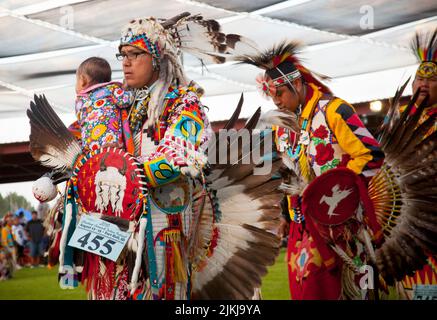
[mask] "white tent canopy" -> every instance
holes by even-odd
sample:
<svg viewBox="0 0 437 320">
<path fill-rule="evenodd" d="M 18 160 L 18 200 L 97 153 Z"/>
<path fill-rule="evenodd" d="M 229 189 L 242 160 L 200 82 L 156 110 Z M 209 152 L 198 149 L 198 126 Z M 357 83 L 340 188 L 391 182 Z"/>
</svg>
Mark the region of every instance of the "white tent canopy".
<svg viewBox="0 0 437 320">
<path fill-rule="evenodd" d="M 114 79 L 122 79 L 121 63 L 115 59 L 121 27 L 133 18 L 151 16 L 169 18 L 184 11 L 202 14 L 205 18 L 218 19 L 226 33 L 237 33 L 253 39 L 262 49 L 284 39 L 297 39 L 307 45 L 301 56 L 305 64 L 312 70 L 332 77 L 331 87 L 336 94 L 353 103 L 391 97 L 398 85 L 415 71 L 416 61 L 409 49 L 409 41 L 417 30 L 435 28 L 437 24 L 437 2 L 432 0 L 418 0 L 413 2 L 406 0 L 389 1 L 385 0 L 330 0 L 291 0 L 287 1 L 267 0 L 205 0 L 201 1 L 171 0 L 122 1 L 118 0 L 64 0 L 60 1 L 0 0 L 0 119 L 24 117 L 31 97 L 36 93 L 44 93 L 54 105 L 59 113 L 72 114 L 74 98 L 75 70 L 84 59 L 91 56 L 105 57 L 111 64 Z M 210 107 L 209 117 L 213 120 L 220 120 L 229 116 L 238 100 L 238 95 L 244 91 L 248 101 L 243 115 L 248 115 L 261 105 L 271 108 L 272 104 L 259 98 L 255 92 L 254 78 L 259 71 L 254 67 L 229 63 L 202 67 L 200 61 L 186 54 L 183 60 L 189 77 L 198 82 L 207 91 L 203 101 Z"/>
</svg>

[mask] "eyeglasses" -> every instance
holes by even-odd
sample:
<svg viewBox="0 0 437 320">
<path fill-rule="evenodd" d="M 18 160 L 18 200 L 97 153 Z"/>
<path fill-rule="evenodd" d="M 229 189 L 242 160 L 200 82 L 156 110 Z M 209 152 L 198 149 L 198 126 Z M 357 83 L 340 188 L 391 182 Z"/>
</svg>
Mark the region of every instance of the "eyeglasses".
<svg viewBox="0 0 437 320">
<path fill-rule="evenodd" d="M 146 54 L 146 52 L 130 52 L 126 53 L 117 53 L 116 56 L 117 60 L 122 61 L 123 61 L 126 56 L 129 61 L 135 60 L 139 55 Z"/>
</svg>

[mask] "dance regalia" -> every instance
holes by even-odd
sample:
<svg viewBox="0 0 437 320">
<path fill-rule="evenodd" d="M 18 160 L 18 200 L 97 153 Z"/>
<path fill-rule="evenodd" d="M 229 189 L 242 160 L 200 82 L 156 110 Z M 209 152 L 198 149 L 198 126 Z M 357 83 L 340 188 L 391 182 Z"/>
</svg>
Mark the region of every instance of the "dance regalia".
<svg viewBox="0 0 437 320">
<path fill-rule="evenodd" d="M 201 182 L 203 168 L 206 164 L 206 147 L 212 134 L 212 130 L 194 87 L 170 87 L 165 100 L 165 107 L 162 114 L 153 126 L 141 135 L 139 157 L 144 169 L 146 185 L 148 190 L 147 204 L 148 218 L 146 228 L 149 273 L 151 289 L 151 293 L 155 299 L 190 299 L 191 270 L 188 259 L 189 235 L 193 234 L 196 226 L 193 222 L 193 194 L 204 192 L 205 185 Z M 182 174 L 184 169 L 195 171 L 200 179 L 193 179 Z M 144 101 L 139 101 L 140 106 L 144 108 Z"/>
<path fill-rule="evenodd" d="M 331 96 L 322 97 L 322 93 L 315 85 L 309 84 L 308 90 L 300 121 L 303 131 L 300 136 L 307 136 L 305 141 L 302 137 L 298 142 L 295 134 L 283 128 L 275 127 L 275 138 L 278 149 L 283 155 L 284 162 L 298 173 L 305 172 L 304 178 L 308 184 L 315 178 L 334 168 L 348 168 L 357 174 L 361 174 L 366 178 L 370 179 L 382 164 L 383 156 L 378 147 L 378 143 L 364 126 L 351 106 L 342 100 Z M 306 222 L 301 206 L 302 197 L 287 195 L 290 220 L 290 229 L 287 258 L 288 264 L 291 299 L 339 299 L 351 294 L 342 287 L 343 268 L 348 268 L 343 261 L 317 233 L 315 229 L 311 229 Z M 367 224 L 371 226 L 370 233 L 374 238 L 378 237 L 379 231 L 374 214 L 370 211 L 365 217 Z M 369 262 L 358 255 L 354 261 L 359 268 Z M 353 242 L 351 233 L 348 241 Z M 302 168 L 302 163 L 308 167 Z M 353 246 L 358 244 L 349 244 Z"/>
<path fill-rule="evenodd" d="M 399 297 L 409 299 L 436 299 L 437 277 L 437 258 L 426 245 L 423 253 L 428 257 L 423 267 L 410 268 L 405 272 L 407 276 L 397 283 Z M 402 190 L 411 192 L 401 198 L 397 207 L 405 210 L 414 203 L 409 201 L 419 201 L 426 203 L 434 199 L 437 191 L 432 187 L 435 180 L 435 172 L 431 163 L 426 170 L 419 164 L 427 159 L 427 153 L 423 154 L 417 151 L 414 157 L 416 161 L 415 179 L 411 179 L 410 185 L 402 185 Z M 425 97 L 421 103 L 411 103 L 398 108 L 401 114 L 408 113 L 407 120 L 416 116 L 420 117 L 409 125 L 416 129 L 425 128 L 410 136 L 418 142 L 417 150 L 431 142 L 436 140 L 437 128 L 436 116 L 437 112 L 437 104 L 429 105 Z M 416 34 L 411 44 L 411 48 L 419 63 L 415 77 L 415 81 L 424 81 L 428 79 L 436 82 L 437 74 L 437 28 L 430 33 Z M 389 234 L 393 231 L 393 227 L 401 221 L 396 214 L 387 215 L 381 215 L 381 223 L 385 228 L 385 235 Z M 432 225 L 428 218 L 422 221 L 423 228 L 420 232 L 422 237 L 427 238 Z M 423 264 L 424 258 L 420 249 L 419 254 L 415 259 Z M 405 169 L 399 172 L 395 171 L 395 175 L 405 174 Z M 397 280 L 401 280 L 401 272 L 397 272 Z M 412 99 L 418 99 L 417 91 Z M 423 207 L 415 209 L 419 212 L 423 210 Z M 431 214 L 433 205 L 429 204 Z M 418 182 L 420 187 L 417 191 L 416 186 Z M 414 163 L 409 163 L 410 168 Z M 395 116 L 399 117 L 395 111 Z"/>
<path fill-rule="evenodd" d="M 261 278 L 279 253 L 279 238 L 273 233 L 279 221 L 281 191 L 276 189 L 282 181 L 276 177 L 281 162 L 274 158 L 272 170 L 261 176 L 253 175 L 260 160 L 255 161 L 251 150 L 247 151 L 238 144 L 237 149 L 240 159 L 251 160 L 241 163 L 207 161 L 206 150 L 220 149 L 223 142 L 212 132 L 199 99 L 199 90 L 186 81 L 172 42 L 178 38 L 182 49 L 194 37 L 198 40 L 225 41 L 227 36 L 221 33 L 218 22 L 189 14 L 172 21 L 172 32 L 184 30 L 180 37 L 171 34 L 159 23 L 153 18 L 134 20 L 123 33 L 122 45 L 133 45 L 148 51 L 160 64 L 160 77 L 153 87 L 135 91 L 135 101 L 130 111 L 129 123 L 134 145 L 132 154 L 116 148 L 106 147 L 83 154 L 76 138 L 62 123 L 44 97 L 35 97 L 28 112 L 31 124 L 31 151 L 34 158 L 47 166 L 66 173 L 68 180 L 65 195 L 62 235 L 60 241 L 60 284 L 65 287 L 75 287 L 79 279 L 86 283 L 90 299 L 250 299 L 261 284 Z M 81 220 L 91 216 L 111 224 L 130 234 L 126 245 L 116 261 L 67 245 Z M 216 59 L 221 62 L 226 61 L 223 57 L 230 54 L 225 44 L 213 43 L 206 49 L 209 57 L 215 48 L 222 50 Z M 234 129 L 241 108 L 242 101 L 224 129 Z M 259 117 L 259 110 L 244 129 L 252 134 Z M 258 156 L 267 161 L 272 153 L 268 150 Z M 225 139 L 224 144 L 227 155 L 232 146 Z M 233 41 L 244 41 L 239 36 L 231 35 Z M 257 142 L 262 145 L 264 139 L 262 135 Z M 210 35 L 216 32 L 220 33 L 220 37 Z"/>
<path fill-rule="evenodd" d="M 89 253 L 84 254 L 82 281 L 87 283 L 90 296 L 95 299 L 141 299 L 145 298 L 164 299 L 185 299 L 191 297 L 188 286 L 190 274 L 187 258 L 187 249 L 188 243 L 185 237 L 192 232 L 190 222 L 192 193 L 202 189 L 202 184 L 188 183 L 187 178 L 181 176 L 181 167 L 191 166 L 201 170 L 205 156 L 200 150 L 206 146 L 211 130 L 194 88 L 171 87 L 166 97 L 164 112 L 154 126 L 141 136 L 139 144 L 139 156 L 132 162 L 144 168 L 144 174 L 139 185 L 135 182 L 137 190 L 133 189 L 143 206 L 137 213 L 124 207 L 121 213 L 104 211 L 105 214 L 133 222 L 136 226 L 133 239 L 137 244 L 130 243 L 127 245 L 137 246 L 137 250 L 148 250 L 148 262 L 134 263 L 134 256 L 127 253 L 125 257 L 116 263 Z M 88 163 L 97 163 L 100 159 L 97 152 L 83 163 L 79 162 L 76 176 L 79 181 L 73 183 L 73 189 L 77 187 L 79 196 L 86 200 L 91 195 L 86 190 L 86 183 L 81 185 L 81 175 L 88 177 L 94 175 L 87 168 Z M 132 113 L 141 108 L 147 109 L 150 96 L 135 102 Z M 101 211 L 97 202 L 94 207 L 88 205 L 88 211 L 93 212 Z M 140 247 L 146 231 L 147 241 L 149 248 Z M 145 272 L 149 272 L 150 287 L 146 286 Z M 94 190 L 95 181 L 90 186 L 89 190 Z M 132 121 L 132 128 L 134 131 L 136 122 Z M 197 154 L 204 159 L 196 159 Z M 127 196 L 128 187 L 124 192 Z M 83 202 L 79 198 L 75 201 Z M 148 270 L 144 269 L 147 263 Z M 82 207 L 87 207 L 86 202 Z"/>
<path fill-rule="evenodd" d="M 415 272 L 413 276 L 407 276 L 403 279 L 402 283 L 403 287 L 406 291 L 407 297 L 410 299 L 414 298 L 414 286 L 421 285 L 430 285 L 437 286 L 437 258 L 434 256 L 429 256 L 426 265 L 422 269 Z M 419 125 L 424 123 L 428 118 L 437 113 L 437 105 L 425 108 L 425 109 L 418 123 Z M 435 121 L 434 126 L 427 132 L 423 138 L 424 139 L 428 137 L 433 133 L 437 132 L 437 121 Z M 410 113 L 413 114 L 417 111 L 417 107 L 415 105 Z M 399 110 L 404 111 L 407 106 L 404 106 Z"/>
<path fill-rule="evenodd" d="M 316 78 L 314 74 L 302 65 L 296 56 L 296 52 L 299 47 L 298 43 L 285 41 L 258 55 L 246 55 L 239 58 L 240 62 L 252 64 L 266 71 L 257 77 L 257 83 L 263 94 L 273 98 L 284 94 L 285 86 L 295 98 L 305 93 L 304 102 L 291 114 L 285 111 L 275 111 L 284 114 L 277 117 L 292 119 L 292 132 L 280 126 L 273 127 L 276 145 L 284 163 L 289 170 L 284 174 L 286 183 L 281 187 L 286 192 L 289 215 L 285 217 L 290 223 L 290 230 L 288 242 L 288 265 L 291 299 L 360 299 L 372 296 L 375 292 L 360 288 L 360 274 L 363 267 L 375 264 L 374 255 L 374 245 L 381 236 L 367 188 L 368 180 L 378 171 L 383 161 L 383 155 L 377 142 L 365 127 L 351 106 L 344 101 L 333 96 L 329 88 Z M 297 92 L 296 81 L 301 81 L 300 88 L 301 92 Z M 286 103 L 284 99 L 278 98 L 277 103 Z M 282 109 L 295 106 L 281 105 Z"/>
<path fill-rule="evenodd" d="M 295 80 L 300 79 L 302 88 L 308 90 L 302 112 L 298 109 L 288 117 L 294 121 L 290 126 L 295 133 L 290 133 L 279 126 L 276 130 L 276 141 L 284 163 L 295 174 L 287 177 L 288 183 L 281 188 L 288 194 L 288 207 L 291 221 L 289 247 L 290 282 L 291 296 L 295 299 L 309 299 L 313 298 L 334 299 L 387 298 L 389 291 L 388 287 L 419 270 L 427 263 L 427 256 L 437 254 L 436 237 L 436 132 L 430 133 L 435 124 L 436 113 L 429 114 L 426 109 L 426 102 L 417 103 L 419 92 L 415 93 L 403 112 L 399 115 L 399 102 L 408 81 L 396 93 L 391 102 L 377 141 L 372 137 L 348 104 L 332 97 L 330 90 L 302 65 L 296 56 L 297 43 L 284 42 L 259 55 L 245 55 L 238 59 L 244 63 L 252 64 L 266 71 L 256 79 L 261 90 L 270 97 L 276 97 L 279 87 L 287 86 L 291 93 L 299 96 Z M 437 44 L 436 30 L 426 48 L 419 51 L 429 59 L 423 65 L 423 75 L 435 75 L 437 67 L 434 61 Z M 417 110 L 412 112 L 415 105 Z"/>
</svg>

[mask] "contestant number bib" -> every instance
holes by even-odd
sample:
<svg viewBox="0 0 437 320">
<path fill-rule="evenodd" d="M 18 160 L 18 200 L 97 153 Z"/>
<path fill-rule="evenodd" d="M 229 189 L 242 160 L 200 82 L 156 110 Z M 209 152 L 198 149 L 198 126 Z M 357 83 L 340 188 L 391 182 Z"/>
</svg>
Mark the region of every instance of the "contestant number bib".
<svg viewBox="0 0 437 320">
<path fill-rule="evenodd" d="M 437 300 L 437 285 L 416 285 L 414 286 L 413 287 L 414 291 L 414 295 L 413 300 Z"/>
<path fill-rule="evenodd" d="M 87 215 L 81 216 L 81 218 L 68 244 L 68 245 L 109 259 L 115 262 L 118 258 L 122 250 L 126 244 L 130 236 L 130 233 L 122 231 L 115 224 Z"/>
</svg>

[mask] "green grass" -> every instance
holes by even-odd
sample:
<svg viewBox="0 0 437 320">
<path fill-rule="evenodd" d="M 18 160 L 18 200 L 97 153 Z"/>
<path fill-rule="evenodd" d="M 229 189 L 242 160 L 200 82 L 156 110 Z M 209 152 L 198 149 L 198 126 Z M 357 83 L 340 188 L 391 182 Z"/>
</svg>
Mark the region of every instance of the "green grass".
<svg viewBox="0 0 437 320">
<path fill-rule="evenodd" d="M 45 267 L 31 269 L 29 268 L 25 268 L 16 271 L 12 279 L 4 281 L 0 281 L 0 300 L 86 300 L 86 293 L 82 285 L 73 290 L 64 290 L 60 288 L 58 282 L 57 267 L 53 268 L 50 270 Z"/>
<path fill-rule="evenodd" d="M 26 268 L 16 271 L 12 279 L 5 281 L 0 281 L 0 300 L 86 300 L 86 293 L 82 285 L 73 290 L 61 290 L 57 281 L 57 267 L 50 269 L 44 268 L 33 268 L 35 269 Z M 280 254 L 277 259 L 276 264 L 270 267 L 267 275 L 264 277 L 261 290 L 263 299 L 268 300 L 285 300 L 289 299 L 288 279 L 286 263 L 284 259 L 286 249 L 282 249 Z"/>
<path fill-rule="evenodd" d="M 287 264 L 285 260 L 286 254 L 286 249 L 283 248 L 277 258 L 276 262 L 273 266 L 269 267 L 267 275 L 263 278 L 261 290 L 262 298 L 265 300 L 288 300 L 290 299 L 288 279 L 288 275 Z"/>
</svg>

